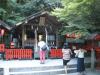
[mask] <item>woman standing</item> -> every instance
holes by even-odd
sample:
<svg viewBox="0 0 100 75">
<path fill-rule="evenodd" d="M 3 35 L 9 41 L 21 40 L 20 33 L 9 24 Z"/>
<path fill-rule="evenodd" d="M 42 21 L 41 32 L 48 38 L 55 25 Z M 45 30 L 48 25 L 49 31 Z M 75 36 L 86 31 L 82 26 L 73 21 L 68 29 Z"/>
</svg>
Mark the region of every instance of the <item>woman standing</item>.
<svg viewBox="0 0 100 75">
<path fill-rule="evenodd" d="M 84 55 L 86 51 L 86 50 L 79 48 L 81 49 L 77 50 L 74 51 L 76 54 L 77 59 L 78 57 L 77 62 L 77 72 L 79 72 L 79 75 L 84 75 L 85 68 L 84 61 Z"/>
<path fill-rule="evenodd" d="M 41 36 L 40 35 L 38 45 L 39 49 L 40 61 L 41 64 L 44 64 L 45 62 L 45 60 L 46 50 L 50 50 L 49 49 L 46 43 L 45 42 L 44 40 L 43 42 L 43 37 Z M 43 50 L 43 48 L 44 47 L 47 49 Z"/>
<path fill-rule="evenodd" d="M 63 64 L 65 71 L 66 75 L 67 73 L 67 64 L 70 60 L 71 59 L 71 55 L 72 53 L 70 48 L 67 47 L 69 46 L 64 45 L 62 50 L 63 56 Z"/>
</svg>

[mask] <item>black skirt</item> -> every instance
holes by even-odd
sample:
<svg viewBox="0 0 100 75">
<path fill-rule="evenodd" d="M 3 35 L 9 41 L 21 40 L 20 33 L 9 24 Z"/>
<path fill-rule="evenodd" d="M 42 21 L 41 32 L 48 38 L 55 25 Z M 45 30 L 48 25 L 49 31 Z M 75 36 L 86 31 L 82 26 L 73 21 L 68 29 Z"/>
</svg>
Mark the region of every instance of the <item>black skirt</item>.
<svg viewBox="0 0 100 75">
<path fill-rule="evenodd" d="M 63 66 L 66 66 L 67 64 L 70 60 L 64 60 L 63 58 Z"/>
<path fill-rule="evenodd" d="M 77 72 L 81 72 L 85 71 L 84 58 L 78 58 L 77 63 Z"/>
</svg>

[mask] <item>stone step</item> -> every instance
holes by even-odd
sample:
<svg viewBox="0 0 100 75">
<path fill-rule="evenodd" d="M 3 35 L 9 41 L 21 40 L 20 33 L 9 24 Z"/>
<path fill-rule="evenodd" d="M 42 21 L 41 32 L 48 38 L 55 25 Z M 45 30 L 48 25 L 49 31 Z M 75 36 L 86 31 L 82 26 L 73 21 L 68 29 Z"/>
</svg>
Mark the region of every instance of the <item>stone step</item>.
<svg viewBox="0 0 100 75">
<path fill-rule="evenodd" d="M 19 72 L 32 71 L 38 71 L 45 70 L 43 71 L 47 70 L 51 70 L 62 69 L 64 68 L 63 65 L 57 65 L 55 66 L 44 66 L 38 67 L 40 66 L 34 67 L 19 67 L 15 68 L 17 67 L 13 68 L 9 68 L 9 72 Z M 77 64 L 69 64 L 68 67 L 69 69 L 74 68 L 78 67 L 77 66 Z M 88 69 L 90 67 L 90 63 L 87 63 L 86 66 Z"/>
<path fill-rule="evenodd" d="M 91 69 L 88 69 L 85 71 L 85 75 L 100 75 L 100 70 L 97 70 L 91 71 Z M 80 73 L 77 72 L 75 73 L 68 73 L 67 75 L 78 75 Z M 55 74 L 58 75 L 65 75 L 67 74 Z"/>
<path fill-rule="evenodd" d="M 2 68 L 0 68 L 0 75 L 3 75 L 4 71 L 4 69 Z"/>
<path fill-rule="evenodd" d="M 37 67 L 21 67 L 13 68 L 9 68 L 9 72 L 10 74 L 8 75 L 50 75 L 63 74 L 65 73 L 63 65 L 49 66 L 46 65 L 45 67 L 44 64 L 40 67 L 39 66 Z M 69 75 L 71 73 L 76 73 L 77 71 L 76 66 L 78 65 L 76 64 L 68 64 L 68 71 L 67 69 Z"/>
<path fill-rule="evenodd" d="M 63 62 L 62 64 L 62 59 L 47 59 L 45 64 L 40 64 L 40 61 L 38 60 L 17 60 L 5 61 L 1 61 L 0 64 L 3 64 L 1 65 L 0 66 L 0 67 L 4 68 L 4 75 L 51 75 L 64 74 L 65 72 L 64 71 Z M 77 61 L 76 59 L 72 59 L 68 64 L 68 74 L 75 73 L 76 73 Z M 85 63 L 89 63 L 91 62 L 87 62 Z"/>
<path fill-rule="evenodd" d="M 11 68 L 10 67 L 9 72 L 15 72 L 28 71 L 35 71 L 46 70 L 59 69 L 63 69 L 64 68 L 63 65 L 60 65 L 56 66 L 49 66 L 37 67 L 25 67 L 15 68 Z M 77 65 L 73 64 L 74 65 L 68 65 L 68 68 L 76 68 Z"/>
<path fill-rule="evenodd" d="M 48 70 L 34 71 L 30 71 L 20 72 L 22 71 L 18 72 L 10 72 L 10 75 L 53 75 L 60 74 L 64 74 L 64 68 L 60 69 L 56 69 Z M 72 73 L 76 72 L 76 68 L 68 68 L 68 73 Z"/>
<path fill-rule="evenodd" d="M 10 67 L 9 72 L 23 72 L 28 71 L 26 72 L 33 71 L 39 71 L 44 70 L 42 71 L 49 70 L 55 69 L 53 70 L 58 69 L 62 69 L 64 67 L 62 66 L 44 66 L 42 67 L 28 67 L 16 68 L 11 68 Z"/>
<path fill-rule="evenodd" d="M 16 70 L 18 71 L 11 71 L 10 70 L 9 75 L 55 75 L 59 74 L 57 75 L 61 74 L 65 74 L 64 68 L 56 68 L 58 69 L 53 68 L 55 69 L 51 69 L 39 70 L 31 70 L 25 69 L 21 71 Z M 77 73 L 77 68 L 68 68 L 67 70 L 68 74 Z"/>
<path fill-rule="evenodd" d="M 71 73 L 67 74 L 68 75 L 78 75 L 77 71 L 76 73 Z M 66 74 L 56 74 L 59 75 L 66 75 Z"/>
<path fill-rule="evenodd" d="M 27 71 L 23 72 L 10 72 L 10 74 L 8 75 L 53 75 L 60 74 L 60 73 L 64 74 L 64 69 L 57 69 L 55 70 L 49 70 L 41 71 L 37 71 L 25 72 Z"/>
</svg>

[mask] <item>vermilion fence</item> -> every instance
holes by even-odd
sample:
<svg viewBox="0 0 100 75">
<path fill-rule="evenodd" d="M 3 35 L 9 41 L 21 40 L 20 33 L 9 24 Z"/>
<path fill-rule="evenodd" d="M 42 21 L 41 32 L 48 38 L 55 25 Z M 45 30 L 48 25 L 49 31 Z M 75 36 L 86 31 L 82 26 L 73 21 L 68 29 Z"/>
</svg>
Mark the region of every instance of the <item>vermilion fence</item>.
<svg viewBox="0 0 100 75">
<path fill-rule="evenodd" d="M 17 59 L 32 59 L 32 49 L 5 49 L 5 56 L 6 60 Z"/>
<path fill-rule="evenodd" d="M 5 44 L 0 44 L 0 52 L 5 52 Z"/>
<path fill-rule="evenodd" d="M 96 68 L 100 70 L 100 47 L 95 47 L 96 55 L 96 62 L 97 60 L 96 64 Z"/>
<path fill-rule="evenodd" d="M 51 49 L 50 52 L 50 58 L 62 58 L 62 49 Z"/>
<path fill-rule="evenodd" d="M 32 51 L 33 53 L 32 49 L 12 49 L 14 48 L 10 49 L 5 49 L 5 44 L 0 44 L 0 53 L 4 53 L 5 57 L 6 60 L 17 59 L 32 59 Z M 51 49 L 50 52 L 50 58 L 62 58 L 62 49 Z M 100 61 L 100 47 L 95 47 L 96 53 L 96 59 Z M 91 50 L 90 48 L 92 47 L 89 46 L 85 47 L 87 51 L 88 49 Z"/>
<path fill-rule="evenodd" d="M 97 47 L 95 48 L 96 52 L 96 59 L 99 60 L 100 60 L 100 47 Z"/>
</svg>

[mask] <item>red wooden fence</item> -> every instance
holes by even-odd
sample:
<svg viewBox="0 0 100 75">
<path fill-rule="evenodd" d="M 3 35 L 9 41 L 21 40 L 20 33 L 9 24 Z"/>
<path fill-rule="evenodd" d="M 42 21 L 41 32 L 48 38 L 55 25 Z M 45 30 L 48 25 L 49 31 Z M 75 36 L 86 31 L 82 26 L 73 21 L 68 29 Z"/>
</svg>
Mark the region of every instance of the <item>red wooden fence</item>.
<svg viewBox="0 0 100 75">
<path fill-rule="evenodd" d="M 62 49 L 51 49 L 50 52 L 50 57 L 53 58 L 62 58 Z"/>
<path fill-rule="evenodd" d="M 5 44 L 0 44 L 0 52 L 5 52 Z"/>
<path fill-rule="evenodd" d="M 96 52 L 96 59 L 99 60 L 100 60 L 100 47 L 97 47 L 95 48 Z"/>
<path fill-rule="evenodd" d="M 96 52 L 96 58 L 97 62 L 96 63 L 96 68 L 99 69 L 100 69 L 100 47 L 97 47 L 95 48 Z"/>
<path fill-rule="evenodd" d="M 5 56 L 6 60 L 17 59 L 32 59 L 32 49 L 5 49 Z"/>
</svg>

